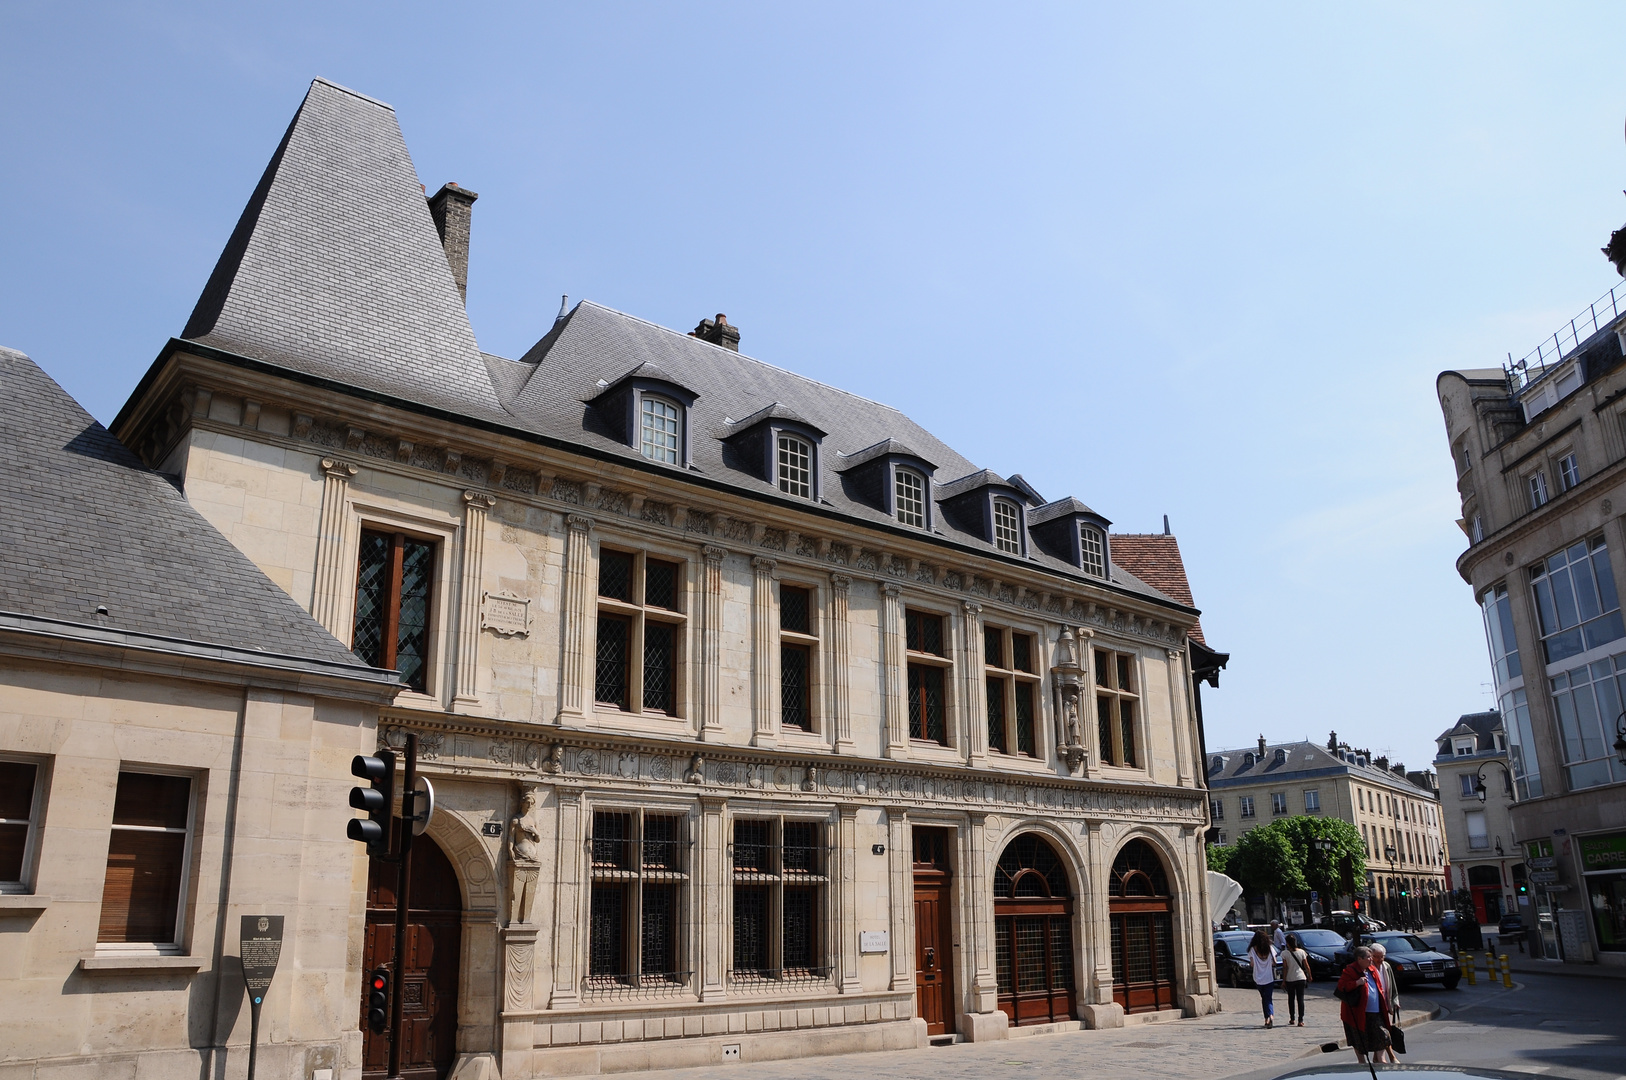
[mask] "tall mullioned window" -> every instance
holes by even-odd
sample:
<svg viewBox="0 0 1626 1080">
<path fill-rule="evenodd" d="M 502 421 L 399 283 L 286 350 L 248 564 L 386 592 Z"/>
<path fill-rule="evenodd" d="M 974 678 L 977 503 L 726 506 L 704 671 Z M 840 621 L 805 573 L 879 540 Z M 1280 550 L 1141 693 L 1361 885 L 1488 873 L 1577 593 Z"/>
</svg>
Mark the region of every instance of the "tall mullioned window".
<svg viewBox="0 0 1626 1080">
<path fill-rule="evenodd" d="M 1601 535 L 1574 544 L 1529 568 L 1547 664 L 1553 664 L 1626 636 L 1605 540 Z"/>
<path fill-rule="evenodd" d="M 1002 551 L 1010 553 L 1021 553 L 1021 534 L 1020 513 L 1016 505 L 1008 500 L 996 499 L 993 504 L 993 533 L 995 546 Z"/>
<path fill-rule="evenodd" d="M 1103 541 L 1101 531 L 1092 526 L 1081 523 L 1080 528 L 1081 556 L 1082 568 L 1086 573 L 1099 577 L 1106 577 L 1106 566 Z"/>
<path fill-rule="evenodd" d="M 435 544 L 398 533 L 362 530 L 360 544 L 352 651 L 364 662 L 376 667 L 398 670 L 405 685 L 421 693 L 426 692 L 432 583 L 435 569 Z"/>
<path fill-rule="evenodd" d="M 1136 713 L 1138 706 L 1138 698 L 1134 657 L 1129 654 L 1102 650 L 1095 650 L 1095 682 L 1100 760 L 1104 764 L 1136 768 L 1138 762 L 1137 729 Z"/>
<path fill-rule="evenodd" d="M 894 485 L 896 517 L 899 522 L 911 527 L 924 528 L 926 523 L 925 508 L 925 483 L 920 474 L 901 466 L 894 466 Z"/>
<path fill-rule="evenodd" d="M 1033 757 L 1038 755 L 1035 718 L 1039 679 L 1035 671 L 1035 645 L 1033 635 L 998 627 L 984 627 L 988 734 L 990 750 Z"/>
<path fill-rule="evenodd" d="M 935 613 L 907 610 L 905 614 L 908 704 L 910 738 L 946 745 L 948 741 L 946 709 L 946 673 L 950 663 L 946 657 L 944 617 Z"/>
<path fill-rule="evenodd" d="M 812 609 L 812 589 L 782 583 L 779 587 L 780 644 L 781 722 L 783 726 L 811 732 L 813 728 L 813 684 L 818 640 L 813 634 Z"/>
<path fill-rule="evenodd" d="M 648 459 L 664 463 L 675 464 L 679 463 L 681 440 L 681 414 L 677 406 L 661 398 L 646 395 L 642 397 L 640 424 L 640 447 L 642 455 Z"/>
<path fill-rule="evenodd" d="M 652 988 L 686 986 L 692 971 L 683 970 L 680 928 L 683 924 L 688 849 L 683 816 L 636 810 L 598 810 L 593 813 L 592 835 L 589 839 L 591 888 L 586 989 L 589 994 L 609 992 L 623 987 Z"/>
<path fill-rule="evenodd" d="M 605 548 L 600 551 L 595 676 L 595 701 L 625 711 L 639 711 L 678 715 L 679 666 L 681 637 L 686 621 L 681 608 L 683 573 L 682 564 L 634 553 Z"/>
<path fill-rule="evenodd" d="M 730 850 L 733 873 L 733 948 L 729 978 L 736 983 L 812 983 L 827 980 L 831 971 L 825 959 L 826 944 L 820 932 L 825 888 L 828 882 L 827 851 L 821 822 L 776 818 L 735 818 Z"/>
<path fill-rule="evenodd" d="M 782 434 L 777 440 L 778 487 L 784 492 L 802 498 L 812 498 L 812 449 L 809 443 L 798 437 Z"/>
</svg>

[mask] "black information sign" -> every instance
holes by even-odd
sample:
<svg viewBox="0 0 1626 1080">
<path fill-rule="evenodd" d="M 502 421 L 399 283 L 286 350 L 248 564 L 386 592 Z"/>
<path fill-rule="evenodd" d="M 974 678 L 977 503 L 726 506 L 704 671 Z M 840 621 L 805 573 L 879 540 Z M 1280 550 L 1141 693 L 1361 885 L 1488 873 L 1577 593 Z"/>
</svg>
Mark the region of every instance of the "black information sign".
<svg viewBox="0 0 1626 1080">
<path fill-rule="evenodd" d="M 240 960 L 251 1006 L 251 1038 L 248 1071 L 249 1080 L 253 1079 L 260 1009 L 279 960 L 283 937 L 284 917 L 280 915 L 243 915 L 241 919 L 240 942 Z"/>
</svg>

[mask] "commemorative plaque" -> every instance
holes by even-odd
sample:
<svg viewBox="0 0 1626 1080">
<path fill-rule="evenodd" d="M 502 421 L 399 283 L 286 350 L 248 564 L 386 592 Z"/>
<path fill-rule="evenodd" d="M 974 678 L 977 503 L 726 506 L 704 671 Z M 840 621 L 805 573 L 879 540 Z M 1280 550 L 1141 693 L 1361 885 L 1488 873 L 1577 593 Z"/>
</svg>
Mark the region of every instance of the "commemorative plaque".
<svg viewBox="0 0 1626 1080">
<path fill-rule="evenodd" d="M 245 915 L 241 917 L 240 942 L 240 957 L 243 974 L 251 1005 L 251 1036 L 247 1076 L 251 1080 L 254 1076 L 260 1009 L 279 960 L 284 928 L 284 917 L 280 915 Z"/>
</svg>

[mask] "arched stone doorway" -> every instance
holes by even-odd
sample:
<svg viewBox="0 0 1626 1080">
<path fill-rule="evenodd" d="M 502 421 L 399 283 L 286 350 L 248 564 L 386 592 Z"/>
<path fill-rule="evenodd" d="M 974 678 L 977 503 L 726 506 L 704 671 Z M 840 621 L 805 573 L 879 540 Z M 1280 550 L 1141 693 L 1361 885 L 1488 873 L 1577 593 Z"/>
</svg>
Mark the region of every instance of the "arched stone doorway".
<svg viewBox="0 0 1626 1080">
<path fill-rule="evenodd" d="M 448 1074 L 456 1056 L 457 992 L 460 961 L 462 907 L 459 886 L 453 867 L 440 847 L 428 836 L 415 837 L 411 860 L 411 906 L 408 916 L 403 1003 L 404 1039 L 400 1073 L 405 1080 L 443 1080 Z M 395 864 L 372 860 L 369 865 L 364 974 L 392 960 L 397 872 Z M 364 1080 L 386 1077 L 388 1062 L 388 1037 L 371 1033 L 366 1024 L 367 981 L 364 976 L 359 1022 L 364 1035 Z"/>
<path fill-rule="evenodd" d="M 1073 921 L 1074 906 L 1065 865 L 1051 844 L 1037 834 L 1029 833 L 1014 837 L 1001 854 L 994 877 L 995 941 L 996 973 L 999 1006 L 1016 1026 L 1074 1019 Z"/>
<path fill-rule="evenodd" d="M 1130 1013 L 1175 1008 L 1176 993 L 1172 922 L 1173 902 L 1166 871 L 1154 848 L 1144 840 L 1132 840 L 1121 849 L 1113 865 L 1109 886 L 1109 908 L 1113 970 L 1114 1000 Z"/>
</svg>

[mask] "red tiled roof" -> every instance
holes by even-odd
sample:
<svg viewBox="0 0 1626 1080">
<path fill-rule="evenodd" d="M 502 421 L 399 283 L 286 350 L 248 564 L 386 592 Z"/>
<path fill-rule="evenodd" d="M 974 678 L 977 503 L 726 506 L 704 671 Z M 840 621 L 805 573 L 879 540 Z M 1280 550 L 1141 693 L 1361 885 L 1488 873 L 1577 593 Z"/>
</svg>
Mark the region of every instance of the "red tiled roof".
<svg viewBox="0 0 1626 1080">
<path fill-rule="evenodd" d="M 1196 607 L 1176 538 L 1166 534 L 1112 534 L 1109 539 L 1112 562 L 1142 581 L 1182 604 Z M 1199 622 L 1189 633 L 1192 638 L 1206 645 Z"/>
</svg>

